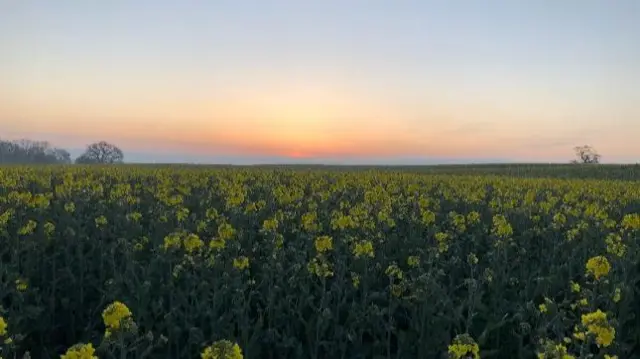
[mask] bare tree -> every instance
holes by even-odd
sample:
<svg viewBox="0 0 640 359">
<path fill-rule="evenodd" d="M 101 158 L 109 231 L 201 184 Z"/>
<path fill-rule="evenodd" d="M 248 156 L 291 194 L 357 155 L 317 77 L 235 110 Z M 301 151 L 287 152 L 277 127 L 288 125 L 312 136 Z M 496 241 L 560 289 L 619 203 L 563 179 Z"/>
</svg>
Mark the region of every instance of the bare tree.
<svg viewBox="0 0 640 359">
<path fill-rule="evenodd" d="M 76 159 L 76 163 L 81 164 L 106 164 L 123 163 L 124 155 L 121 149 L 111 144 L 104 141 L 101 141 L 88 146 L 84 153 Z"/>
<path fill-rule="evenodd" d="M 595 164 L 599 163 L 601 156 L 595 149 L 587 145 L 579 146 L 574 147 L 574 150 L 578 159 L 571 162 L 576 163 L 591 164 Z"/>
<path fill-rule="evenodd" d="M 24 139 L 15 141 L 0 141 L 0 163 L 27 164 L 44 164 L 69 163 L 71 162 L 69 153 L 63 149 L 52 147 L 47 141 L 34 141 Z"/>
</svg>

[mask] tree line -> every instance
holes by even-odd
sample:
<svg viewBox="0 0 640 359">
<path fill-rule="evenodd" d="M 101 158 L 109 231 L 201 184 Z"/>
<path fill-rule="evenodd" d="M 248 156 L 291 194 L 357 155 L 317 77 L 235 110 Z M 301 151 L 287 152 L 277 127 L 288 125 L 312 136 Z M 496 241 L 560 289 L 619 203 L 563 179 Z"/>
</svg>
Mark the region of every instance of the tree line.
<svg viewBox="0 0 640 359">
<path fill-rule="evenodd" d="M 73 163 L 82 164 L 110 164 L 123 163 L 124 159 L 124 154 L 122 150 L 114 145 L 104 141 L 97 142 L 89 145 L 82 154 L 72 161 L 71 155 L 67 150 L 55 147 L 45 141 L 35 141 L 23 139 L 14 141 L 0 140 L 0 164 L 69 164 Z"/>
<path fill-rule="evenodd" d="M 115 164 L 124 162 L 124 154 L 122 150 L 116 146 L 104 141 L 97 142 L 89 145 L 82 154 L 73 161 L 70 154 L 67 150 L 54 147 L 49 143 L 45 141 L 35 141 L 23 139 L 23 140 L 12 141 L 0 140 L 0 164 L 70 164 L 74 162 L 78 164 Z M 601 156 L 595 149 L 587 145 L 574 147 L 576 158 L 572 163 L 595 164 L 599 163 Z"/>
</svg>

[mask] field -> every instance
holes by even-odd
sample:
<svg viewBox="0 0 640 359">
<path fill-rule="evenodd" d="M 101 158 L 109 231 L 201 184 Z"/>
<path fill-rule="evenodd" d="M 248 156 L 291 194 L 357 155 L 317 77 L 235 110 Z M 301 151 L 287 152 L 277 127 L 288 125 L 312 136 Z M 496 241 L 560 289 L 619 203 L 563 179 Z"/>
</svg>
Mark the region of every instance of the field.
<svg viewBox="0 0 640 359">
<path fill-rule="evenodd" d="M 4 358 L 67 358 L 436 358 L 628 358 L 640 357 L 640 166 L 573 166 L 450 166 L 423 168 L 333 168 L 329 167 L 213 168 L 191 166 L 39 167 L 0 167 L 0 356 Z"/>
</svg>

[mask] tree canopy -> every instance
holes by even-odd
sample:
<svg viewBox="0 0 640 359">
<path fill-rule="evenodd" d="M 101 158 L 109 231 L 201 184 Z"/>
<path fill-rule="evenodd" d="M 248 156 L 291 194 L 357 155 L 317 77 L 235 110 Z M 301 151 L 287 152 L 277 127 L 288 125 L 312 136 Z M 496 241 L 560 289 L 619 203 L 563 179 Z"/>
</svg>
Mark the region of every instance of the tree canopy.
<svg viewBox="0 0 640 359">
<path fill-rule="evenodd" d="M 68 151 L 59 148 L 55 148 L 45 141 L 35 141 L 23 139 L 23 140 L 12 141 L 0 140 L 0 163 L 5 164 L 66 164 L 71 163 L 71 157 Z"/>
<path fill-rule="evenodd" d="M 114 145 L 103 141 L 95 143 L 88 146 L 83 154 L 75 160 L 77 164 L 109 164 L 122 163 L 124 159 L 124 155 L 122 150 Z"/>
<path fill-rule="evenodd" d="M 595 164 L 599 163 L 601 156 L 595 149 L 587 145 L 577 146 L 574 149 L 574 150 L 578 159 L 573 161 L 575 163 L 591 164 Z"/>
</svg>

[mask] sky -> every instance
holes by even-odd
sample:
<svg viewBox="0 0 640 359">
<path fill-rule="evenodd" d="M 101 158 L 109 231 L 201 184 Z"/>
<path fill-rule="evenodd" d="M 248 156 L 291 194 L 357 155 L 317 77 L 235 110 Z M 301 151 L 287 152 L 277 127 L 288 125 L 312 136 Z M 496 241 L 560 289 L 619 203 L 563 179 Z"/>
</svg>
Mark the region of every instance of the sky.
<svg viewBox="0 0 640 359">
<path fill-rule="evenodd" d="M 573 158 L 573 146 L 589 144 L 599 151 L 604 162 L 640 162 L 640 0 L 567 0 L 439 0 L 243 0 L 134 0 L 0 0 L 0 137 L 44 140 L 77 152 L 92 141 L 105 140 L 120 146 L 129 160 L 154 162 L 326 162 L 330 163 L 537 162 L 567 162 Z"/>
</svg>

